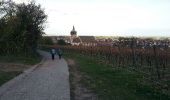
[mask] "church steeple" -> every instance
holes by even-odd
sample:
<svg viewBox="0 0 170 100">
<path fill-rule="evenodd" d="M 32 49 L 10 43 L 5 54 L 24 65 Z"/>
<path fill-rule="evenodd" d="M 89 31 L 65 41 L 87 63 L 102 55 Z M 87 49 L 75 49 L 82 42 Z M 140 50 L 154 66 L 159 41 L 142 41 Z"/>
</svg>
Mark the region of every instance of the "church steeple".
<svg viewBox="0 0 170 100">
<path fill-rule="evenodd" d="M 74 25 L 73 28 L 71 32 L 70 31 L 71 36 L 77 36 L 77 30 L 76 32 Z"/>
<path fill-rule="evenodd" d="M 75 31 L 75 28 L 74 25 L 72 30 Z"/>
</svg>

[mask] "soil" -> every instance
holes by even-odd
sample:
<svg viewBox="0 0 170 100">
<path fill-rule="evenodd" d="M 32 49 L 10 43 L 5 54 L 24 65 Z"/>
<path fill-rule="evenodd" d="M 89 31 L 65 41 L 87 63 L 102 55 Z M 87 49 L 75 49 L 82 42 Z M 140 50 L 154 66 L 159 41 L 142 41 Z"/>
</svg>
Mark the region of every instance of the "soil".
<svg viewBox="0 0 170 100">
<path fill-rule="evenodd" d="M 67 59 L 68 64 L 70 73 L 70 77 L 71 93 L 71 100 L 98 100 L 96 95 L 93 93 L 88 89 L 80 82 L 81 80 L 84 76 L 84 74 L 83 74 L 79 71 L 78 64 L 76 64 L 75 60 L 71 59 Z"/>
<path fill-rule="evenodd" d="M 7 72 L 17 71 L 18 72 L 22 72 L 27 69 L 31 67 L 32 66 L 22 64 L 10 63 L 0 63 L 0 71 Z"/>
</svg>

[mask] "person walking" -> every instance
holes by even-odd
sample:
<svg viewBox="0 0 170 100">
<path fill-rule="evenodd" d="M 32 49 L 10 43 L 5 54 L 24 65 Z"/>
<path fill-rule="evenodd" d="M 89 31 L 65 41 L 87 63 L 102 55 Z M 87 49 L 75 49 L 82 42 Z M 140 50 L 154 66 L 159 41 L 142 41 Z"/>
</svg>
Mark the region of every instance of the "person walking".
<svg viewBox="0 0 170 100">
<path fill-rule="evenodd" d="M 62 53 L 61 49 L 59 48 L 57 51 L 57 53 L 59 57 L 59 59 L 61 59 Z"/>
<path fill-rule="evenodd" d="M 56 50 L 55 49 L 51 49 L 51 55 L 53 61 L 55 58 Z"/>
</svg>

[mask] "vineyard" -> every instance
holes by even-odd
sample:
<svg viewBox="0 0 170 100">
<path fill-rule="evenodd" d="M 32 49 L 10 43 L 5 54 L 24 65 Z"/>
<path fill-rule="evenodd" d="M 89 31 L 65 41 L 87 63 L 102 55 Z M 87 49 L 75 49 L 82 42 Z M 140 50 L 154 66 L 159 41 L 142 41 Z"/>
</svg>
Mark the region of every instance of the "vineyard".
<svg viewBox="0 0 170 100">
<path fill-rule="evenodd" d="M 57 46 L 51 46 L 54 48 L 60 48 L 66 53 L 79 53 L 83 55 L 87 55 L 93 58 L 94 58 L 98 59 L 101 63 L 105 63 L 106 64 L 111 65 L 114 67 L 118 67 L 127 68 L 127 69 L 136 71 L 142 74 L 143 74 L 144 78 L 145 78 L 159 85 L 164 86 L 161 88 L 165 88 L 168 89 L 170 80 L 170 50 L 168 47 L 164 48 L 160 48 L 156 46 L 149 47 L 145 48 L 135 47 L 137 48 L 131 47 L 118 47 L 98 46 L 59 46 L 55 45 Z"/>
</svg>

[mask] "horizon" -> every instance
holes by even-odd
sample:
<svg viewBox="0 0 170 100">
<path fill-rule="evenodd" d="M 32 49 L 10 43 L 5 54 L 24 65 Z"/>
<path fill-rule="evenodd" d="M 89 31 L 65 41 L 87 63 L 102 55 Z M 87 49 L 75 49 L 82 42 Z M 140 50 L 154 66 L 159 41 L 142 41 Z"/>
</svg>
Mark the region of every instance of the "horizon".
<svg viewBox="0 0 170 100">
<path fill-rule="evenodd" d="M 164 38 L 168 39 L 166 38 L 170 39 L 170 36 L 113 36 L 99 35 L 76 35 L 79 36 L 88 36 L 101 37 L 110 37 L 108 38 L 112 37 L 116 38 L 121 37 L 129 38 L 133 37 L 140 38 L 154 38 L 159 39 Z M 51 37 L 55 36 L 53 37 L 58 36 L 71 36 L 69 35 L 50 35 L 46 34 L 42 36 L 53 36 Z"/>
<path fill-rule="evenodd" d="M 170 24 L 170 14 L 168 10 L 169 8 L 170 10 L 170 1 L 168 0 L 145 0 L 141 1 L 129 0 L 94 0 L 90 1 L 84 0 L 75 0 L 71 1 L 67 0 L 35 0 L 37 4 L 41 4 L 48 16 L 47 25 L 46 23 L 45 33 L 49 35 L 69 35 L 73 25 L 74 25 L 78 35 L 97 36 L 128 36 L 143 37 L 169 37 L 170 35 L 170 28 L 169 30 Z M 19 3 L 28 1 L 26 0 L 13 0 Z"/>
</svg>

